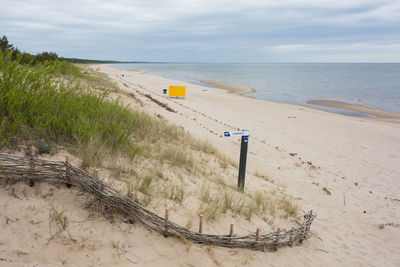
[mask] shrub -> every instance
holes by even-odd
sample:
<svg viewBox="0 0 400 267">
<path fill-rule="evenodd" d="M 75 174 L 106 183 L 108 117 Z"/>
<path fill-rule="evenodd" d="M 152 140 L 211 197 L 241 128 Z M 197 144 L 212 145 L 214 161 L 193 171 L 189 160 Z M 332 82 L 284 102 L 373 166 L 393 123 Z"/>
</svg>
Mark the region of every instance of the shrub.
<svg viewBox="0 0 400 267">
<path fill-rule="evenodd" d="M 55 146 L 53 142 L 44 139 L 40 139 L 35 142 L 35 146 L 37 149 L 37 153 L 40 154 L 48 154 L 52 155 L 56 153 L 58 150 L 56 146 Z"/>
</svg>

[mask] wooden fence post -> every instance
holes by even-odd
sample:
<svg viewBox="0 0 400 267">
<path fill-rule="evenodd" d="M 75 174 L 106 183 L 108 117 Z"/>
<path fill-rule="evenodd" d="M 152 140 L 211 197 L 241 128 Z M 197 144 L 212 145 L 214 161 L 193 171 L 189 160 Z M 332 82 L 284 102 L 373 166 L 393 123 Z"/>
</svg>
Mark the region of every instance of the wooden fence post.
<svg viewBox="0 0 400 267">
<path fill-rule="evenodd" d="M 259 236 L 260 230 L 258 227 L 256 231 L 256 236 L 255 240 L 258 241 L 259 240 Z"/>
<path fill-rule="evenodd" d="M 200 214 L 199 217 L 200 217 L 199 226 L 199 233 L 202 233 L 203 223 L 203 214 Z"/>
<path fill-rule="evenodd" d="M 34 179 L 35 173 L 35 164 L 34 160 L 35 154 L 35 150 L 34 146 L 31 146 L 30 149 L 30 174 L 29 183 L 30 187 L 33 187 L 35 183 Z"/>
<path fill-rule="evenodd" d="M 234 224 L 232 222 L 230 225 L 230 231 L 229 238 L 230 236 L 230 241 L 232 241 L 233 232 L 234 228 Z"/>
<path fill-rule="evenodd" d="M 66 185 L 69 189 L 71 186 L 69 176 L 69 160 L 70 162 L 69 157 L 69 156 L 67 153 L 65 156 L 65 175 L 66 181 Z"/>
<path fill-rule="evenodd" d="M 293 226 L 290 233 L 289 246 L 289 247 L 293 247 L 294 240 L 293 239 L 294 232 L 295 230 Z"/>
<path fill-rule="evenodd" d="M 308 220 L 312 218 L 312 214 L 313 212 L 311 209 L 310 212 L 308 214 L 304 215 L 304 221 L 302 226 L 303 228 L 301 232 L 301 236 L 299 242 L 301 245 L 306 235 L 306 232 L 308 228 L 305 224 Z"/>
<path fill-rule="evenodd" d="M 280 234 L 280 228 L 278 228 L 276 233 L 276 237 L 273 245 L 273 250 L 276 251 L 277 251 L 278 245 Z"/>
<path fill-rule="evenodd" d="M 168 208 L 166 208 L 165 211 L 165 224 L 164 237 L 167 238 L 168 236 L 168 220 L 169 222 L 168 217 Z"/>
</svg>

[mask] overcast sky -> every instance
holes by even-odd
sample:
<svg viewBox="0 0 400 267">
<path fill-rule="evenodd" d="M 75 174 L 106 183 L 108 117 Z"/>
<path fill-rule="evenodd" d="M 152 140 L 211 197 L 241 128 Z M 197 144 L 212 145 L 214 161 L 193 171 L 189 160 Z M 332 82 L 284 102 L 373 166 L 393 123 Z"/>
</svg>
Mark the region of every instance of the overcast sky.
<svg viewBox="0 0 400 267">
<path fill-rule="evenodd" d="M 11 43 L 26 52 L 35 53 L 43 51 L 52 51 L 61 56 L 95 59 L 108 59 L 128 61 L 221 62 L 400 62 L 400 0 L 189 0 L 132 0 L 128 1 L 82 0 L 0 0 L 0 35 L 6 35 Z"/>
</svg>

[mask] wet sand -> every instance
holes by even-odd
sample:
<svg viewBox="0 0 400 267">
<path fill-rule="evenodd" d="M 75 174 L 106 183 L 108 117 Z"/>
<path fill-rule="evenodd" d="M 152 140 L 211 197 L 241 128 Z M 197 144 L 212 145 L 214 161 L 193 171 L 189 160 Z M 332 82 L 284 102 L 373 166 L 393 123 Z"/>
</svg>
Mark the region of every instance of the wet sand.
<svg viewBox="0 0 400 267">
<path fill-rule="evenodd" d="M 327 100 L 309 100 L 306 104 L 325 107 L 336 108 L 348 110 L 366 114 L 373 116 L 372 119 L 394 122 L 400 123 L 400 114 L 396 113 L 393 113 L 381 110 L 376 109 L 366 106 L 362 105 L 350 104 L 343 102 L 339 101 Z"/>
<path fill-rule="evenodd" d="M 242 85 L 225 82 L 218 81 L 214 80 L 200 80 L 200 82 L 206 84 L 214 86 L 218 88 L 227 90 L 230 93 L 241 95 L 248 93 L 251 93 L 256 92 L 256 89 L 250 86 L 246 85 Z"/>
</svg>

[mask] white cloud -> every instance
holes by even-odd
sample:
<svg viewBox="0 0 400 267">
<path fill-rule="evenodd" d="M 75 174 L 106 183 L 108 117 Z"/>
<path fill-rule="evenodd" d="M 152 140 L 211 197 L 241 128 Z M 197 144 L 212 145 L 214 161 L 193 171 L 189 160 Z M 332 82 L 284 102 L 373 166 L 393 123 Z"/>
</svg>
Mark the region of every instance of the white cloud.
<svg viewBox="0 0 400 267">
<path fill-rule="evenodd" d="M 242 58 L 247 54 L 248 61 L 271 60 L 271 53 L 286 53 L 284 58 L 293 57 L 291 61 L 304 58 L 301 53 L 316 53 L 325 53 L 331 46 L 335 51 L 341 49 L 348 59 L 350 51 L 355 52 L 354 45 L 364 43 L 368 47 L 360 49 L 370 54 L 387 56 L 379 49 L 386 49 L 385 45 L 397 45 L 400 39 L 400 2 L 389 0 L 279 0 L 201 0 L 180 0 L 158 1 L 153 0 L 119 1 L 82 0 L 60 1 L 40 0 L 10 1 L 0 0 L 2 15 L 0 19 L 0 34 L 6 34 L 12 42 L 23 49 L 30 51 L 53 50 L 67 56 L 82 56 L 84 50 L 87 57 L 102 58 L 106 53 L 110 58 L 121 59 L 132 59 L 132 56 L 139 56 L 141 60 L 157 60 L 152 55 L 163 55 L 160 51 L 169 53 L 166 57 L 173 60 L 174 54 L 178 59 L 181 48 L 192 50 L 193 54 L 201 51 L 203 61 L 218 60 L 225 61 L 229 59 Z M 378 40 L 383 41 L 383 45 L 372 45 Z M 143 52 L 139 55 L 132 55 L 133 50 Z M 81 47 L 85 46 L 93 48 L 90 52 Z M 120 49 L 112 49 L 113 45 Z M 203 51 L 209 51 L 209 56 Z M 390 47 L 394 51 L 398 48 Z"/>
<path fill-rule="evenodd" d="M 400 62 L 400 43 L 392 44 L 368 43 L 353 43 L 349 44 L 301 44 L 283 45 L 269 46 L 262 48 L 266 51 L 273 51 L 276 56 L 284 56 L 289 62 L 293 55 L 297 55 L 297 61 L 300 62 Z"/>
</svg>

